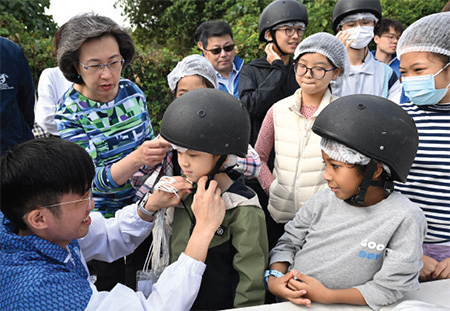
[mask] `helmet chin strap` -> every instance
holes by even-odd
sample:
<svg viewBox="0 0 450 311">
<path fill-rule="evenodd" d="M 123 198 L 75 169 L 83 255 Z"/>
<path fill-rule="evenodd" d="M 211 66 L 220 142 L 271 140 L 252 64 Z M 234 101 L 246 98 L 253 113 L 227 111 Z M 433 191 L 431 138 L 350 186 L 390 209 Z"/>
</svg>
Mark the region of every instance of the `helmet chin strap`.
<svg viewBox="0 0 450 311">
<path fill-rule="evenodd" d="M 377 168 L 379 162 L 373 159 L 371 159 L 365 170 L 363 179 L 360 185 L 359 185 L 357 194 L 344 201 L 352 205 L 360 206 L 364 206 L 364 202 L 367 190 L 368 190 L 369 186 L 382 187 L 387 189 L 390 193 L 393 189 L 394 185 L 392 180 L 382 181 L 372 180 L 372 177 Z"/>
<path fill-rule="evenodd" d="M 227 172 L 233 169 L 233 167 L 229 167 L 224 170 L 220 170 L 220 169 L 227 159 L 228 156 L 226 155 L 222 155 L 218 160 L 215 165 L 213 169 L 209 175 L 208 174 L 208 179 L 206 184 L 205 189 L 208 189 L 209 185 L 211 180 L 213 180 L 216 174 L 220 173 Z"/>
<path fill-rule="evenodd" d="M 277 48 L 281 54 L 281 56 L 289 55 L 285 53 L 280 47 L 276 39 L 275 34 L 276 31 L 272 29 L 269 30 L 269 31 L 273 39 L 273 40 L 267 42 L 272 43 L 274 43 Z"/>
</svg>

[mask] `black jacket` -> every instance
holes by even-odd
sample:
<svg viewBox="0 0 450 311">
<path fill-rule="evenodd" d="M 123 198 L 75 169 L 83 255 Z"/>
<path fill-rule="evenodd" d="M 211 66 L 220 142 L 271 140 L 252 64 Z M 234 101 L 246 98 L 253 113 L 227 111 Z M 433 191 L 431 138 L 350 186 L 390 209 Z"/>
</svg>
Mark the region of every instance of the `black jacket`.
<svg viewBox="0 0 450 311">
<path fill-rule="evenodd" d="M 295 74 L 293 70 L 293 63 L 291 59 L 286 67 L 282 60 L 276 60 L 270 65 L 265 57 L 257 59 L 246 65 L 244 65 L 240 73 L 239 84 L 239 93 L 240 99 L 247 109 L 249 113 L 251 121 L 251 133 L 250 144 L 254 146 L 260 129 L 265 116 L 270 107 L 278 101 L 293 94 L 299 87 L 295 78 Z"/>
</svg>

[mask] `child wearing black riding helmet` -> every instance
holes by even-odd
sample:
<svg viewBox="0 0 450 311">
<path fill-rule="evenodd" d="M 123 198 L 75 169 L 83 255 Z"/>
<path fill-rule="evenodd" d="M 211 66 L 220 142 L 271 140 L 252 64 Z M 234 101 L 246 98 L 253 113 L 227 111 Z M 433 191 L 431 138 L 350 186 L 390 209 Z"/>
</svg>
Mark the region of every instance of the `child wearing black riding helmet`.
<svg viewBox="0 0 450 311">
<path fill-rule="evenodd" d="M 370 95 L 352 95 L 336 99 L 320 113 L 313 126 L 313 131 L 321 137 L 322 157 L 326 167 L 323 177 L 329 186 L 317 192 L 299 211 L 293 220 L 285 226 L 285 233 L 270 254 L 270 269 L 266 273 L 268 288 L 273 294 L 298 304 L 311 305 L 312 301 L 328 304 L 339 303 L 366 305 L 377 311 L 383 305 L 391 304 L 403 297 L 407 291 L 417 289 L 422 251 L 421 246 L 426 228 L 425 218 L 419 207 L 400 193 L 392 190 L 394 180 L 404 182 L 416 154 L 418 143 L 417 129 L 413 121 L 401 107 L 386 99 Z"/>
<path fill-rule="evenodd" d="M 200 291 L 192 309 L 200 310 L 216 310 L 264 304 L 265 292 L 262 277 L 267 264 L 268 248 L 264 215 L 255 193 L 244 184 L 242 175 L 232 170 L 238 157 L 246 157 L 250 132 L 250 122 L 244 107 L 235 97 L 221 90 L 205 88 L 200 88 L 189 92 L 177 98 L 167 109 L 161 122 L 161 136 L 172 145 L 178 155 L 178 163 L 186 179 L 193 184 L 194 192 L 196 186 L 205 187 L 202 181 L 207 177 L 206 187 L 214 186 L 220 192 L 226 207 L 225 219 L 215 234 L 208 252 L 206 263 L 207 267 L 204 274 Z M 182 208 L 176 207 L 173 215 L 172 232 L 170 243 L 170 262 L 176 261 L 185 247 L 192 230 L 197 224 L 190 205 L 196 201 L 196 193 L 182 199 Z M 163 178 L 164 187 L 170 187 L 170 179 Z"/>
<path fill-rule="evenodd" d="M 393 70 L 388 65 L 376 60 L 367 47 L 374 37 L 374 29 L 379 25 L 382 15 L 380 0 L 339 0 L 334 7 L 332 21 L 332 27 L 337 36 L 347 47 L 351 65 L 349 75 L 338 79 L 332 85 L 333 94 L 339 97 L 354 94 L 368 94 L 385 97 L 397 103 L 400 103 L 401 86 L 397 76 Z"/>
<path fill-rule="evenodd" d="M 268 109 L 276 102 L 294 93 L 298 87 L 292 67 L 292 61 L 290 58 L 294 53 L 296 48 L 302 40 L 303 33 L 308 23 L 308 17 L 306 8 L 299 2 L 295 0 L 279 0 L 271 3 L 264 9 L 260 17 L 259 24 L 259 41 L 267 43 L 265 50 L 266 55 L 249 63 L 242 68 L 239 83 L 239 91 L 240 99 L 249 112 L 251 123 L 251 133 L 250 144 L 254 145 L 256 141 L 262 122 Z"/>
</svg>

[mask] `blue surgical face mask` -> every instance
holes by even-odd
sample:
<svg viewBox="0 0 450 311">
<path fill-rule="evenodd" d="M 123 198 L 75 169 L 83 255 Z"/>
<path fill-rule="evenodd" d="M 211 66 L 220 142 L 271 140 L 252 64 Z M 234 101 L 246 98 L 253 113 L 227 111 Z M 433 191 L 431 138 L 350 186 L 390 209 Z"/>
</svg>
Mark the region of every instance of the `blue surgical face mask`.
<svg viewBox="0 0 450 311">
<path fill-rule="evenodd" d="M 450 62 L 435 74 L 425 75 L 424 76 L 408 77 L 402 78 L 403 88 L 405 92 L 406 96 L 408 96 L 412 103 L 419 105 L 432 105 L 436 104 L 445 96 L 449 89 L 450 83 L 448 84 L 446 88 L 440 89 L 435 89 L 435 82 L 434 77 L 441 73 L 444 69 L 450 65 Z"/>
</svg>

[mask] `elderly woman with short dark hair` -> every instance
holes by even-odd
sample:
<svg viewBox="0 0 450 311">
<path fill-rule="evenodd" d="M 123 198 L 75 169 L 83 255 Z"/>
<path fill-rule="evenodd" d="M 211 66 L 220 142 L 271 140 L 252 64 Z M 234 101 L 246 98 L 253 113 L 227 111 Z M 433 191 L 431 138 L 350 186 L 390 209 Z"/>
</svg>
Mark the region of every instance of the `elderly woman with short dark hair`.
<svg viewBox="0 0 450 311">
<path fill-rule="evenodd" d="M 107 217 L 112 216 L 116 210 L 133 201 L 135 193 L 129 182 L 130 177 L 144 165 L 154 165 L 162 160 L 167 150 L 154 141 L 145 142 L 154 137 L 144 94 L 136 84 L 121 77 L 121 71 L 134 59 L 135 49 L 131 35 L 110 18 L 93 14 L 82 14 L 74 17 L 68 21 L 62 34 L 57 56 L 60 69 L 68 80 L 75 83 L 64 95 L 59 103 L 55 118 L 61 138 L 75 142 L 87 150 L 92 157 L 96 166 L 96 176 L 94 180 L 94 193 L 96 208 Z"/>
<path fill-rule="evenodd" d="M 57 128 L 61 138 L 75 142 L 86 150 L 92 157 L 96 168 L 96 172 L 93 183 L 93 191 L 95 202 L 95 209 L 101 211 L 106 218 L 112 217 L 118 209 L 134 202 L 136 192 L 130 183 L 130 179 L 142 166 L 150 166 L 160 163 L 168 150 L 169 144 L 163 140 L 154 139 L 153 131 L 144 94 L 136 84 L 126 79 L 121 78 L 121 71 L 134 59 L 135 51 L 133 41 L 129 33 L 108 17 L 89 13 L 76 16 L 68 21 L 62 34 L 57 54 L 58 64 L 65 77 L 74 84 L 59 101 L 55 117 Z M 119 273 L 114 269 L 108 268 L 115 273 Z"/>
</svg>

